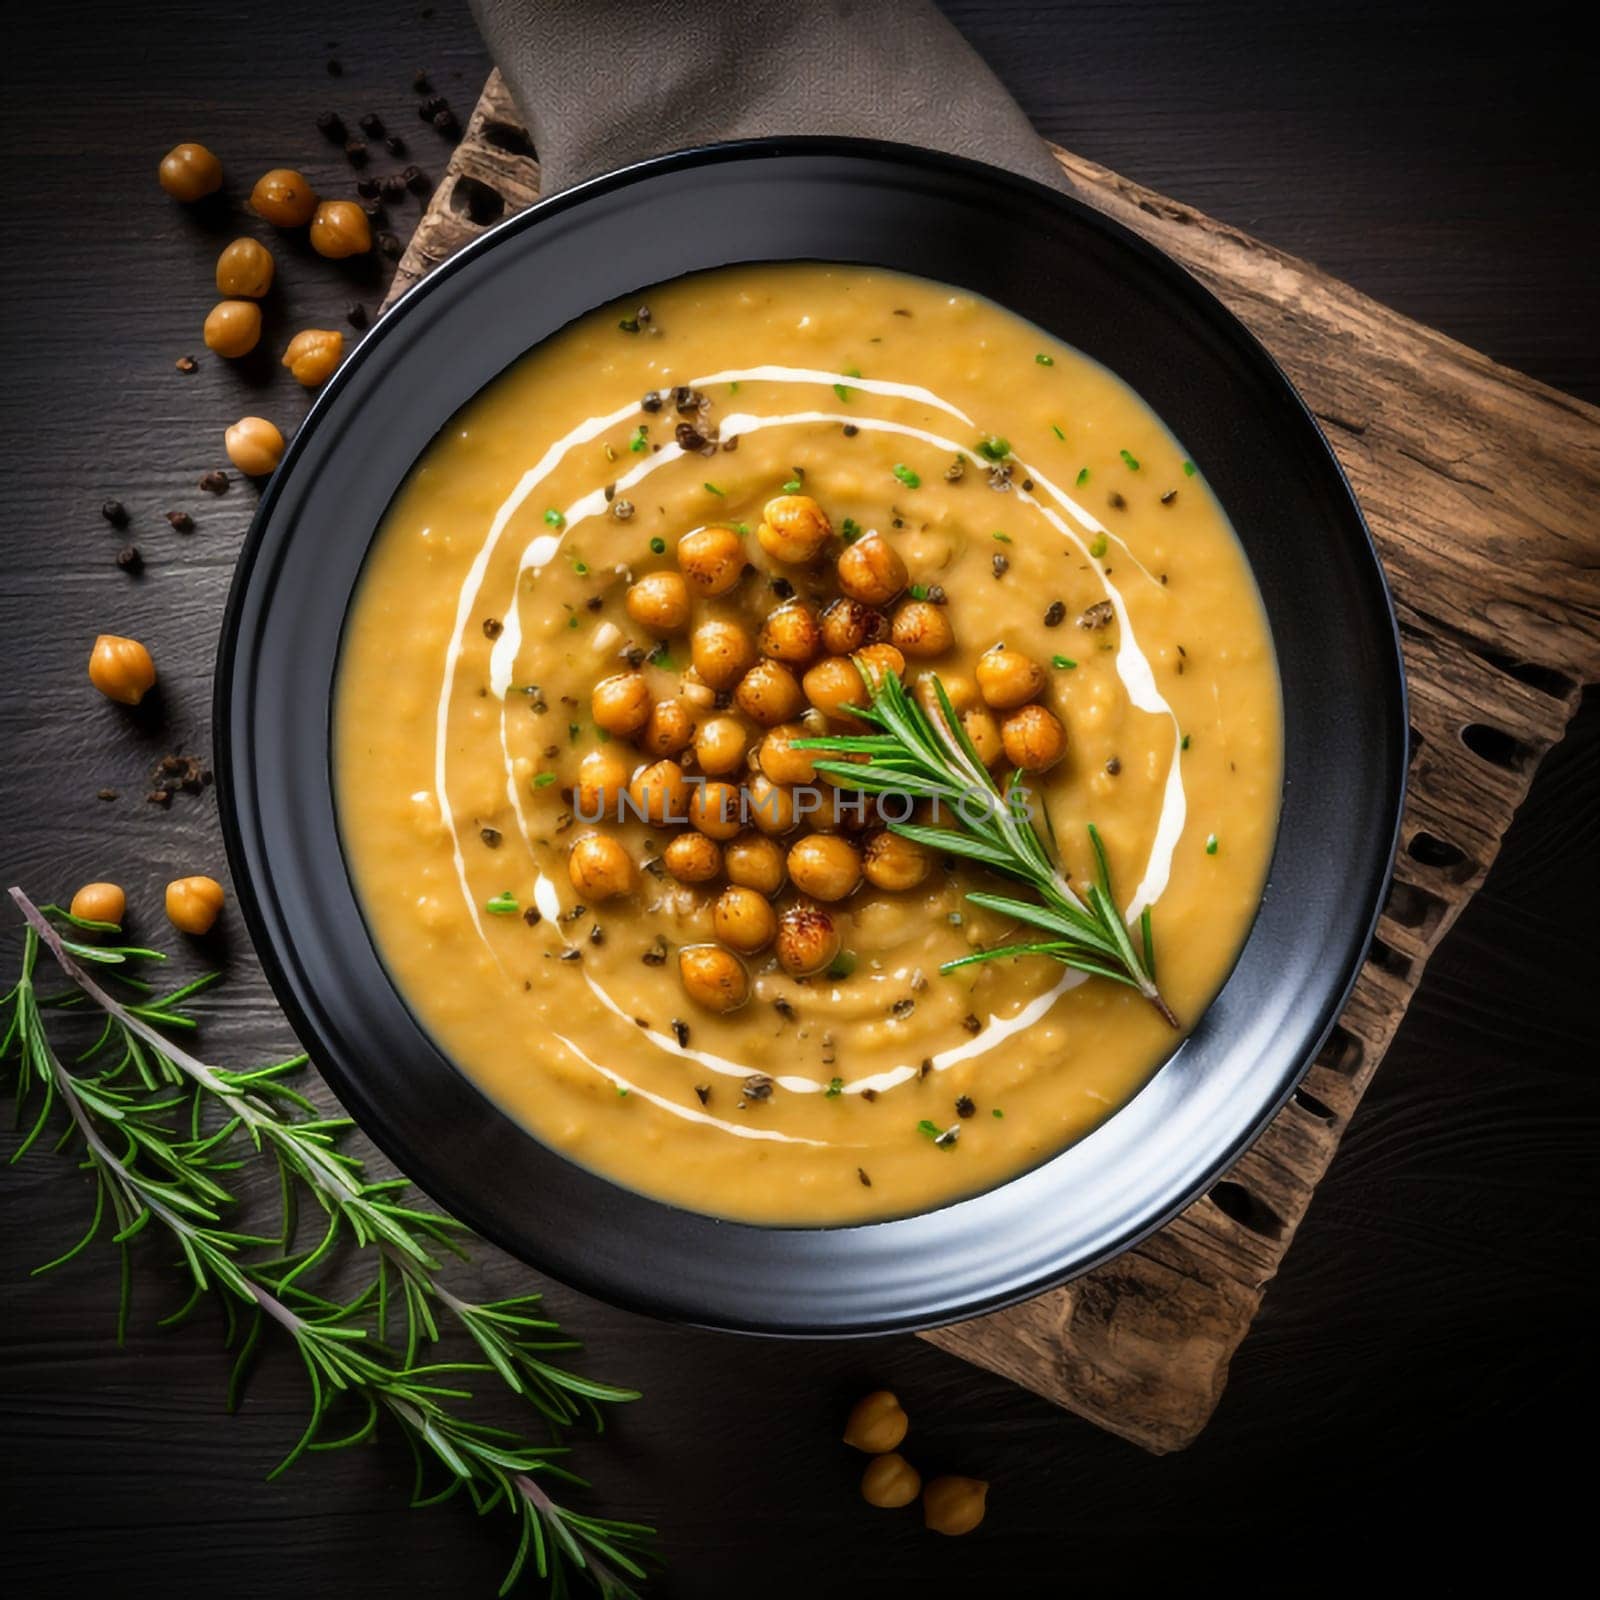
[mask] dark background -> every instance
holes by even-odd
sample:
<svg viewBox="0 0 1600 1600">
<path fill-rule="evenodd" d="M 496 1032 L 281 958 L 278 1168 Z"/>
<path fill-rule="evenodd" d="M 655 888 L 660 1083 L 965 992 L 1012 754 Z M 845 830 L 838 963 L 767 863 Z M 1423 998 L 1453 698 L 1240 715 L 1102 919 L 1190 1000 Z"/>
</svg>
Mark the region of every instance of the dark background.
<svg viewBox="0 0 1600 1600">
<path fill-rule="evenodd" d="M 1467 1588 L 1511 1566 L 1533 1584 L 1577 1539 L 1595 1312 L 1595 899 L 1600 877 L 1600 701 L 1594 696 L 1545 766 L 1487 884 L 1439 953 L 1245 1346 L 1212 1427 L 1188 1453 L 1158 1460 L 910 1338 L 855 1345 L 774 1345 L 661 1327 L 552 1288 L 551 1304 L 588 1341 L 588 1371 L 647 1391 L 583 1457 L 607 1512 L 657 1521 L 670 1565 L 658 1592 L 682 1597 L 948 1595 L 1330 1587 L 1351 1579 Z M 295 326 L 335 326 L 349 299 L 376 305 L 383 277 L 274 244 L 281 286 L 260 357 L 228 368 L 201 347 L 214 252 L 237 231 L 248 182 L 269 165 L 301 166 L 323 192 L 349 192 L 349 168 L 313 127 L 319 110 L 380 111 L 436 176 L 449 150 L 413 113 L 412 72 L 423 66 L 465 117 L 487 66 L 464 5 L 288 0 L 271 8 L 214 0 L 204 5 L 37 7 L 7 16 L 0 424 L 1 874 L 46 899 L 108 875 L 134 890 L 135 928 L 167 943 L 156 886 L 181 872 L 222 870 L 211 793 L 162 811 L 142 801 L 151 761 L 166 750 L 206 752 L 210 666 L 223 595 L 254 497 L 244 484 L 213 500 L 194 484 L 222 460 L 221 428 L 248 409 L 292 424 L 306 403 L 269 355 Z M 1075 150 L 1316 261 L 1390 304 L 1578 396 L 1600 402 L 1599 236 L 1592 80 L 1561 11 L 1525 6 L 1491 30 L 1452 7 L 1373 3 L 965 3 L 945 7 L 1046 133 Z M 267 1353 L 239 1418 L 222 1413 L 225 1362 L 209 1315 L 174 1333 L 153 1325 L 174 1303 L 158 1249 L 145 1249 L 127 1348 L 114 1346 L 115 1268 L 104 1249 L 43 1280 L 28 1272 L 76 1237 L 89 1192 L 63 1159 L 38 1149 L 6 1174 L 0 1249 L 0 1446 L 7 1588 L 17 1595 L 492 1595 L 508 1548 L 503 1528 L 475 1525 L 464 1505 L 406 1511 L 407 1455 L 395 1438 L 263 1480 L 301 1426 L 303 1380 L 282 1347 Z M 950 1543 L 855 1497 L 860 1460 L 836 1444 L 842 1412 L 861 1390 L 884 1382 L 908 1404 L 919 1465 L 992 1478 L 991 1512 L 980 1536 Z M 220 942 L 237 969 L 206 1007 L 208 1052 L 241 1065 L 286 1049 L 231 911 Z M 150 640 L 163 673 L 160 715 L 128 717 L 87 690 L 82 663 L 99 630 Z M 232 210 L 183 213 L 154 184 L 159 154 L 184 137 L 209 143 L 228 167 Z M 131 581 L 111 561 L 125 537 L 141 545 L 147 573 Z M 107 495 L 127 501 L 134 525 L 119 536 L 97 514 Z M 528 1274 L 489 1258 L 475 1273 L 509 1289 Z M 166 525 L 169 509 L 193 512 L 193 534 Z M 403 237 L 418 209 L 409 199 L 390 224 Z M 0 937 L 8 969 L 18 946 L 10 917 Z"/>
</svg>

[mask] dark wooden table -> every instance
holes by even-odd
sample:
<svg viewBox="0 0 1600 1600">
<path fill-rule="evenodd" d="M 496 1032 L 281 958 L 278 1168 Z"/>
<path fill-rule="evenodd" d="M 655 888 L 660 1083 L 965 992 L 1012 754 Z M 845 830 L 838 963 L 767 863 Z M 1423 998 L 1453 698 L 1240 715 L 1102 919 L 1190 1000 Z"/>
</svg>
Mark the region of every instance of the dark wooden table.
<svg viewBox="0 0 1600 1600">
<path fill-rule="evenodd" d="M 1570 738 L 1548 761 L 1488 883 L 1438 957 L 1248 1342 L 1213 1426 L 1188 1453 L 1158 1461 L 908 1338 L 851 1346 L 758 1344 L 657 1325 L 552 1288 L 551 1303 L 588 1340 L 590 1370 L 647 1392 L 585 1456 L 609 1511 L 658 1521 L 670 1564 L 659 1593 L 692 1597 L 963 1595 L 1322 1586 L 1375 1576 L 1459 1587 L 1514 1562 L 1530 1587 L 1580 1534 L 1577 1463 L 1592 1407 L 1587 1356 L 1596 1320 L 1594 922 L 1600 855 L 1600 699 L 1590 698 Z M 145 804 L 149 764 L 165 750 L 207 751 L 210 667 L 220 608 L 254 492 L 199 493 L 228 420 L 250 409 L 293 421 L 305 403 L 267 356 L 227 369 L 200 348 L 213 257 L 232 224 L 177 211 L 153 183 L 158 155 L 179 138 L 201 138 L 224 156 L 235 199 L 262 168 L 295 164 L 329 190 L 351 175 L 313 125 L 323 108 L 383 113 L 435 173 L 446 148 L 414 115 L 411 76 L 421 66 L 465 113 L 487 66 L 464 5 L 288 0 L 274 7 L 186 3 L 31 9 L 11 18 L 5 103 L 4 390 L 0 873 L 45 898 L 101 874 L 127 882 L 153 938 L 165 938 L 156 889 L 169 875 L 221 868 L 212 795 Z M 965 2 L 947 7 L 1047 135 L 1319 263 L 1403 310 L 1579 396 L 1600 401 L 1593 88 L 1554 8 L 1522 7 L 1513 26 L 1477 27 L 1453 7 L 1332 0 L 1321 5 Z M 153 1325 L 174 1303 L 157 1254 L 147 1257 L 126 1349 L 114 1341 L 114 1274 L 104 1252 L 43 1280 L 28 1272 L 75 1237 L 88 1192 L 61 1160 L 39 1151 L 5 1173 L 0 1354 L 5 1585 L 12 1595 L 492 1595 L 506 1544 L 459 1505 L 408 1513 L 406 1454 L 393 1438 L 262 1481 L 300 1426 L 302 1379 L 281 1349 L 261 1366 L 241 1418 L 222 1413 L 225 1366 L 210 1317 L 170 1334 Z M 887 1381 L 913 1410 L 921 1464 L 993 1479 L 983 1535 L 954 1544 L 860 1503 L 836 1426 L 857 1391 Z M 240 1062 L 288 1045 L 231 914 L 222 941 L 237 970 L 208 1007 L 207 1048 Z M 273 338 L 379 299 L 382 279 L 283 248 Z M 126 717 L 87 690 L 82 663 L 102 629 L 150 639 L 163 669 L 160 715 Z M 142 547 L 147 572 L 133 581 L 112 563 L 124 536 Z M 99 518 L 108 495 L 134 513 L 126 537 Z M 491 1259 L 482 1275 L 510 1285 L 526 1275 Z M 192 534 L 167 526 L 172 509 L 193 512 Z"/>
</svg>

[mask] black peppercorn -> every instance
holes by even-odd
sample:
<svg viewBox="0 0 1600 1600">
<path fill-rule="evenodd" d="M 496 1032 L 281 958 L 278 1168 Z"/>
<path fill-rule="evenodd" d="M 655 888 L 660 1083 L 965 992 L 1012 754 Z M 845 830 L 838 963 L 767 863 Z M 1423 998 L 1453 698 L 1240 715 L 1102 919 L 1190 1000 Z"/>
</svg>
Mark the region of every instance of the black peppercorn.
<svg viewBox="0 0 1600 1600">
<path fill-rule="evenodd" d="M 131 574 L 136 574 L 143 570 L 143 562 L 141 554 L 137 547 L 131 544 L 122 548 L 117 554 L 115 559 L 118 567 Z"/>
<path fill-rule="evenodd" d="M 109 499 L 102 503 L 101 514 L 104 519 L 113 526 L 120 528 L 128 525 L 129 517 L 127 509 L 119 500 Z"/>
<path fill-rule="evenodd" d="M 346 320 L 353 328 L 362 329 L 368 325 L 368 314 L 366 309 L 360 302 L 352 302 L 347 307 L 345 313 Z"/>
<path fill-rule="evenodd" d="M 382 181 L 382 193 L 385 200 L 391 202 L 397 202 L 403 199 L 406 193 L 406 187 L 402 178 L 397 174 L 392 174 L 385 177 Z"/>
<path fill-rule="evenodd" d="M 198 482 L 198 487 L 203 491 L 211 494 L 219 495 L 226 492 L 229 486 L 229 479 L 225 472 L 218 470 L 213 470 L 204 474 Z"/>
<path fill-rule="evenodd" d="M 359 117 L 359 125 L 362 131 L 370 137 L 380 137 L 384 132 L 384 124 L 382 119 L 376 112 L 369 112 Z"/>
<path fill-rule="evenodd" d="M 369 200 L 375 199 L 379 196 L 381 187 L 379 180 L 373 176 L 364 176 L 357 180 L 356 189 L 359 197 Z"/>
<path fill-rule="evenodd" d="M 645 393 L 640 402 L 641 409 L 648 413 L 656 413 L 662 409 L 663 401 L 660 391 L 651 390 Z"/>
<path fill-rule="evenodd" d="M 1060 599 L 1051 603 L 1044 614 L 1043 621 L 1045 626 L 1051 628 L 1059 626 L 1064 619 L 1066 610 L 1065 604 Z"/>
<path fill-rule="evenodd" d="M 415 193 L 425 193 L 430 186 L 428 178 L 418 166 L 412 164 L 403 169 L 401 176 L 408 189 Z"/>
<path fill-rule="evenodd" d="M 337 112 L 325 111 L 316 118 L 317 128 L 331 143 L 343 143 L 347 136 L 346 126 Z"/>
<path fill-rule="evenodd" d="M 353 139 L 347 142 L 345 146 L 346 157 L 353 166 L 360 167 L 365 166 L 369 158 L 369 147 L 363 140 Z"/>
<path fill-rule="evenodd" d="M 185 355 L 176 360 L 175 367 L 178 372 L 186 375 L 195 372 L 198 368 L 198 364 L 192 356 Z"/>
<path fill-rule="evenodd" d="M 329 75 L 335 77 L 342 76 L 343 71 L 342 64 L 336 59 L 329 59 L 326 64 L 326 69 Z"/>
<path fill-rule="evenodd" d="M 192 516 L 182 511 L 169 511 L 166 515 L 169 524 L 177 531 L 186 533 L 193 531 L 195 525 Z"/>
<path fill-rule="evenodd" d="M 385 137 L 383 142 L 388 153 L 393 156 L 398 157 L 404 155 L 406 151 L 405 141 L 397 135 L 390 134 Z"/>
<path fill-rule="evenodd" d="M 391 259 L 398 259 L 402 251 L 401 243 L 397 236 L 391 232 L 382 232 L 378 235 L 377 242 L 378 248 L 383 255 Z"/>
<path fill-rule="evenodd" d="M 424 95 L 430 91 L 431 85 L 426 69 L 417 69 L 414 73 L 412 81 L 413 90 Z"/>
</svg>

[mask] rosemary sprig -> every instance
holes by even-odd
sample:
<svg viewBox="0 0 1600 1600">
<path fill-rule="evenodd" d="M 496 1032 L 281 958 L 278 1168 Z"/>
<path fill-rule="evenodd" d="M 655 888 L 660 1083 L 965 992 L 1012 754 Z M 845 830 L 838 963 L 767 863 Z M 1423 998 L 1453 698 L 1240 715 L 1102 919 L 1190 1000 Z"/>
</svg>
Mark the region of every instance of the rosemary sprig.
<svg viewBox="0 0 1600 1600">
<path fill-rule="evenodd" d="M 601 1405 L 636 1398 L 637 1392 L 593 1381 L 548 1359 L 576 1345 L 537 1312 L 537 1294 L 475 1304 L 456 1295 L 437 1279 L 443 1254 L 463 1255 L 456 1220 L 403 1203 L 406 1179 L 369 1180 L 360 1161 L 336 1147 L 349 1121 L 324 1117 L 283 1078 L 305 1063 L 303 1055 L 243 1073 L 207 1065 L 166 1036 L 196 1027 L 182 1005 L 216 977 L 210 974 L 162 996 L 127 967 L 162 955 L 131 945 L 94 944 L 61 931 L 113 932 L 10 890 L 26 921 L 21 976 L 0 1004 L 7 1010 L 0 1060 L 16 1054 L 18 1115 L 36 1099 L 38 1110 L 12 1161 L 38 1143 L 55 1108 L 67 1117 L 58 1150 L 77 1142 L 97 1187 L 93 1217 L 78 1243 L 34 1271 L 47 1272 L 76 1258 L 108 1230 L 121 1255 L 118 1342 L 127 1328 L 133 1241 L 153 1225 L 177 1245 L 190 1294 L 163 1326 L 183 1321 L 209 1291 L 221 1300 L 235 1357 L 227 1395 L 232 1410 L 266 1324 L 278 1327 L 293 1343 L 307 1374 L 312 1412 L 302 1435 L 271 1477 L 309 1452 L 341 1449 L 368 1439 L 383 1414 L 398 1423 L 416 1461 L 412 1504 L 430 1505 L 464 1489 L 480 1516 L 502 1508 L 519 1521 L 519 1541 L 501 1593 L 509 1592 L 529 1561 L 556 1597 L 584 1578 L 604 1600 L 632 1598 L 652 1528 L 581 1514 L 555 1501 L 537 1478 L 587 1486 L 561 1462 L 565 1444 L 531 1444 L 514 1432 L 465 1418 L 456 1407 L 473 1397 L 460 1381 L 471 1374 L 493 1374 L 537 1409 L 556 1438 L 577 1420 L 602 1425 Z M 236 1203 L 229 1176 L 265 1153 L 277 1164 L 283 1221 L 276 1237 L 238 1231 L 222 1221 Z M 45 1032 L 45 1012 L 93 1007 L 106 1019 L 95 1042 L 68 1064 Z M 320 1284 L 345 1242 L 370 1253 L 373 1273 L 355 1293 L 338 1295 Z M 471 1337 L 484 1360 L 421 1361 L 422 1346 L 440 1341 L 439 1307 Z M 297 1199 L 309 1191 L 327 1220 L 316 1243 L 297 1248 Z M 43 996 L 35 983 L 40 948 L 49 950 L 73 987 Z M 356 1410 L 355 1425 L 330 1438 L 334 1407 Z M 122 999 L 90 973 L 91 966 L 128 993 Z M 388 1330 L 398 1316 L 400 1338 L 391 1344 Z"/>
<path fill-rule="evenodd" d="M 1154 983 L 1153 937 L 1147 909 L 1140 922 L 1140 949 L 1136 949 L 1115 899 L 1103 843 L 1093 823 L 1088 827 L 1097 873 L 1079 896 L 1060 868 L 1047 814 L 1043 840 L 1025 806 L 1019 806 L 1022 771 L 1012 772 L 1003 790 L 984 766 L 937 676 L 932 678 L 937 710 L 932 714 L 908 694 L 896 674 L 882 674 L 856 656 L 869 703 L 848 709 L 880 732 L 860 735 L 829 735 L 792 741 L 794 746 L 838 756 L 868 757 L 867 763 L 819 759 L 816 770 L 868 793 L 897 793 L 935 802 L 935 815 L 949 815 L 955 827 L 891 822 L 891 831 L 937 851 L 969 859 L 1029 886 L 1039 898 L 1035 901 L 985 892 L 968 892 L 968 901 L 1039 929 L 1050 936 L 978 951 L 943 964 L 942 973 L 985 961 L 1040 955 L 1082 972 L 1127 985 L 1144 996 L 1173 1028 L 1179 1024 Z"/>
</svg>

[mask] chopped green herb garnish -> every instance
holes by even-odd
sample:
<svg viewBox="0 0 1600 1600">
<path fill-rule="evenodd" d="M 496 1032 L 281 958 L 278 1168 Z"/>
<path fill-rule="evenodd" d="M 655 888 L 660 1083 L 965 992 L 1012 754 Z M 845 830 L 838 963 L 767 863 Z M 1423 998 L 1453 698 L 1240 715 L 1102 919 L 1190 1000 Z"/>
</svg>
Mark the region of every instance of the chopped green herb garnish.
<svg viewBox="0 0 1600 1600">
<path fill-rule="evenodd" d="M 750 532 L 749 524 L 742 522 L 736 522 L 732 524 L 733 529 L 738 533 L 740 537 L 747 537 Z"/>
<path fill-rule="evenodd" d="M 801 491 L 802 485 L 801 479 L 796 478 L 791 478 L 782 485 L 782 491 L 786 494 L 795 494 Z"/>
<path fill-rule="evenodd" d="M 992 1117 L 998 1119 L 1003 1119 L 1004 1113 L 1002 1109 L 998 1108 L 992 1108 Z"/>
<path fill-rule="evenodd" d="M 577 723 L 569 723 L 568 727 L 569 737 L 569 741 L 576 742 L 581 732 L 581 725 Z"/>
<path fill-rule="evenodd" d="M 903 484 L 912 489 L 920 487 L 921 481 L 920 476 L 911 468 L 903 463 L 897 463 L 893 469 L 893 475 Z"/>
<path fill-rule="evenodd" d="M 825 1098 L 837 1098 L 843 1093 L 843 1079 L 835 1075 L 830 1081 L 825 1091 Z"/>
<path fill-rule="evenodd" d="M 664 671 L 675 671 L 675 663 L 669 651 L 659 646 L 646 657 L 652 664 Z"/>
<path fill-rule="evenodd" d="M 585 576 L 589 574 L 590 570 L 587 564 L 580 560 L 574 562 L 574 571 L 576 575 Z"/>
<path fill-rule="evenodd" d="M 841 536 L 846 544 L 851 544 L 861 537 L 862 531 L 861 526 L 852 518 L 847 516 L 843 520 L 841 527 Z"/>
<path fill-rule="evenodd" d="M 1062 654 L 1055 654 L 1052 658 L 1052 665 L 1058 670 L 1070 670 L 1076 667 L 1076 661 Z"/>
<path fill-rule="evenodd" d="M 597 741 L 603 744 L 609 742 L 611 737 L 609 731 L 603 728 L 598 727 L 595 729 Z"/>
<path fill-rule="evenodd" d="M 990 462 L 1000 463 L 1011 454 L 1011 447 L 1008 440 L 1003 437 L 995 435 L 987 435 L 976 443 L 976 451 Z"/>
<path fill-rule="evenodd" d="M 1133 456 L 1131 452 L 1124 448 L 1119 451 L 1120 456 L 1126 466 L 1131 470 L 1136 471 L 1140 470 L 1140 462 Z"/>
<path fill-rule="evenodd" d="M 1046 367 L 1052 367 L 1054 364 L 1054 358 L 1048 354 L 1043 352 L 1038 352 L 1035 357 L 1036 364 Z"/>
<path fill-rule="evenodd" d="M 912 584 L 909 588 L 909 592 L 912 598 L 919 601 L 926 600 L 928 592 L 926 586 L 919 584 Z"/>
<path fill-rule="evenodd" d="M 1065 437 L 1064 432 L 1059 425 L 1051 424 L 1051 430 L 1057 439 L 1064 441 Z"/>
<path fill-rule="evenodd" d="M 1191 460 L 1185 459 L 1182 464 L 1182 468 L 1186 476 L 1192 476 L 1196 475 L 1197 469 L 1195 463 Z"/>
<path fill-rule="evenodd" d="M 627 1086 L 617 1085 L 616 1090 L 618 1097 L 624 1099 L 630 1096 L 630 1090 Z"/>
<path fill-rule="evenodd" d="M 1211 833 L 1206 840 L 1205 850 L 1208 855 L 1214 856 L 1218 853 L 1219 843 L 1218 837 L 1215 833 Z"/>
<path fill-rule="evenodd" d="M 565 526 L 565 515 L 553 507 L 545 511 L 543 521 L 552 528 L 559 529 Z"/>
<path fill-rule="evenodd" d="M 516 897 L 508 891 L 496 895 L 485 902 L 485 910 L 492 914 L 502 916 L 515 915 L 519 910 L 519 903 Z"/>
<path fill-rule="evenodd" d="M 962 926 L 964 922 L 964 915 L 958 911 L 949 912 L 947 920 L 950 924 L 957 927 Z"/>
<path fill-rule="evenodd" d="M 653 554 L 661 554 L 665 552 L 666 548 L 665 540 L 659 537 L 653 537 L 649 542 L 649 547 Z"/>
<path fill-rule="evenodd" d="M 645 425 L 639 425 L 630 437 L 629 442 L 629 450 L 635 453 L 643 453 L 647 448 L 646 429 Z"/>
<path fill-rule="evenodd" d="M 538 788 L 545 788 L 555 783 L 557 774 L 546 771 L 536 775 L 533 780 L 533 787 Z"/>
<path fill-rule="evenodd" d="M 1185 733 L 1182 737 L 1180 745 L 1181 750 L 1186 751 L 1190 748 L 1191 740 L 1191 736 Z"/>
<path fill-rule="evenodd" d="M 579 620 L 576 614 L 569 615 L 567 625 L 570 630 L 576 630 L 579 625 Z"/>
<path fill-rule="evenodd" d="M 843 383 L 835 383 L 832 388 L 841 402 L 849 402 L 854 391 Z M 843 369 L 844 376 L 861 378 L 860 369 L 853 367 Z"/>
<path fill-rule="evenodd" d="M 938 1139 L 942 1132 L 938 1125 L 929 1119 L 921 1119 L 917 1124 L 917 1130 L 925 1136 L 931 1139 Z"/>
<path fill-rule="evenodd" d="M 1088 547 L 1090 556 L 1098 560 L 1106 554 L 1108 546 L 1108 540 L 1104 534 L 1099 534 Z"/>
<path fill-rule="evenodd" d="M 707 480 L 703 485 L 704 489 L 719 498 L 725 497 L 725 491 Z"/>
<path fill-rule="evenodd" d="M 1076 486 L 1081 487 L 1087 484 L 1090 479 L 1090 469 L 1086 466 L 1081 468 L 1075 480 Z"/>
<path fill-rule="evenodd" d="M 992 538 L 997 541 L 1009 544 L 1013 542 L 1010 536 L 1003 531 L 997 530 L 992 533 Z"/>
<path fill-rule="evenodd" d="M 732 381 L 729 385 L 729 394 L 733 395 L 738 393 L 740 388 L 740 381 Z"/>
<path fill-rule="evenodd" d="M 842 949 L 826 969 L 827 976 L 834 978 L 842 978 L 850 976 L 857 968 L 857 956 L 852 950 Z"/>
<path fill-rule="evenodd" d="M 640 324 L 636 318 L 626 317 L 619 320 L 618 325 L 620 330 L 630 334 L 637 334 L 640 330 Z"/>
</svg>

